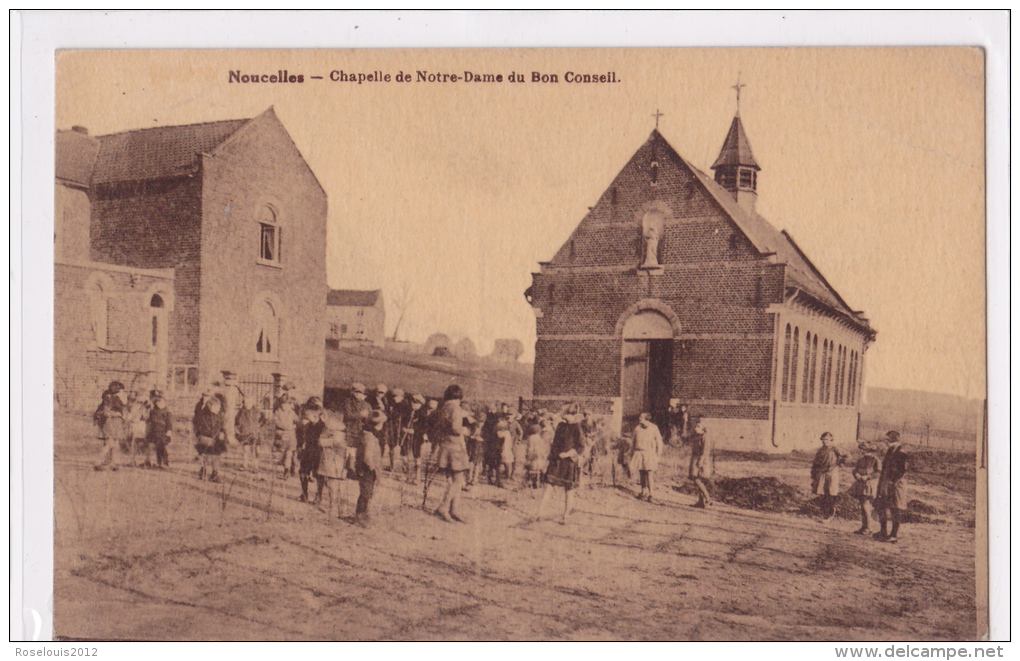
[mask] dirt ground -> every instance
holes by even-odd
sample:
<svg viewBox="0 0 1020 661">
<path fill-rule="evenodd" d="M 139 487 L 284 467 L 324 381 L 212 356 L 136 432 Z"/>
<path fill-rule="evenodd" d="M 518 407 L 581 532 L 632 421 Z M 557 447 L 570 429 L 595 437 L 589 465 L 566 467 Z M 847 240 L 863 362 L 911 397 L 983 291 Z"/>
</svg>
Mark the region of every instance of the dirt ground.
<svg viewBox="0 0 1020 661">
<path fill-rule="evenodd" d="M 682 456 L 663 463 L 655 505 L 635 500 L 636 485 L 583 487 L 572 522 L 558 523 L 563 493 L 555 490 L 545 520 L 527 523 L 537 501 L 537 491 L 479 486 L 466 495 L 469 524 L 449 524 L 422 511 L 422 490 L 387 475 L 376 490 L 374 526 L 365 530 L 298 501 L 298 480 L 283 481 L 268 465 L 260 477 L 225 469 L 223 483 L 199 482 L 190 444 L 178 438 L 171 446 L 171 470 L 92 471 L 91 464 L 100 446 L 86 416 L 59 415 L 55 425 L 55 634 L 63 638 L 187 640 L 855 640 L 973 639 L 976 635 L 974 493 L 940 480 L 923 480 L 911 486 L 912 496 L 942 508 L 944 523 L 904 525 L 898 546 L 851 534 L 857 523 L 840 519 L 827 524 L 801 514 L 752 512 L 723 504 L 707 510 L 690 508 L 695 498 L 683 492 Z M 730 477 L 767 475 L 806 489 L 808 464 L 802 457 L 762 462 L 720 457 L 716 473 Z M 352 513 L 358 485 L 350 480 L 342 486 L 344 513 Z M 443 488 L 439 483 L 430 490 L 429 504 L 435 508 Z"/>
</svg>

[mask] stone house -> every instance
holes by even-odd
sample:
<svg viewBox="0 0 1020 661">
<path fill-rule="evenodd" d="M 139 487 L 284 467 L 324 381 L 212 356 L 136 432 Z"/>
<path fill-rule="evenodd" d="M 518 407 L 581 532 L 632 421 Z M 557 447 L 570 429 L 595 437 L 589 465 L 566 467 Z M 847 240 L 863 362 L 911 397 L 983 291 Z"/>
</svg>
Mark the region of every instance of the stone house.
<svg viewBox="0 0 1020 661">
<path fill-rule="evenodd" d="M 326 324 L 326 345 L 336 348 L 343 342 L 367 342 L 379 346 L 384 344 L 385 307 L 382 290 L 330 290 L 327 295 Z"/>
<path fill-rule="evenodd" d="M 326 312 L 326 194 L 271 107 L 255 118 L 143 129 L 92 137 L 82 128 L 57 132 L 55 236 L 58 287 L 85 287 L 89 276 L 117 288 L 121 273 L 134 278 L 136 289 L 149 278 L 161 278 L 159 294 L 165 309 L 159 343 L 137 350 L 167 354 L 148 359 L 149 370 L 132 378 L 166 390 L 173 400 L 192 402 L 200 389 L 227 370 L 237 372 L 243 388 L 264 393 L 272 389 L 273 375 L 284 374 L 306 393 L 322 393 L 324 358 L 320 333 Z M 89 363 L 91 353 L 103 351 L 93 320 L 88 348 L 61 340 L 61 319 L 73 317 L 73 302 L 58 292 L 55 311 L 58 329 L 55 363 L 58 370 Z M 140 337 L 154 333 L 149 309 L 135 319 L 142 326 L 124 333 Z M 111 304 L 107 332 L 133 324 L 130 318 L 114 318 Z M 66 262 L 78 265 L 73 269 L 61 267 Z M 91 272 L 108 275 L 108 282 Z"/>
</svg>

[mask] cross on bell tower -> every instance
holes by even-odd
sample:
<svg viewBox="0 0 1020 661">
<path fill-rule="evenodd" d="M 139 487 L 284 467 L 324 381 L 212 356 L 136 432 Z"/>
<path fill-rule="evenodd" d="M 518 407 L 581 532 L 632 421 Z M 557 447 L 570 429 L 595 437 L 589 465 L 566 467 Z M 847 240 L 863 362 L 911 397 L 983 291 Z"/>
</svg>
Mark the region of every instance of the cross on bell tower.
<svg viewBox="0 0 1020 661">
<path fill-rule="evenodd" d="M 655 130 L 658 130 L 659 126 L 659 118 L 665 115 L 662 113 L 657 109 L 655 113 L 651 116 L 655 118 Z"/>
<path fill-rule="evenodd" d="M 737 108 L 719 155 L 712 167 L 715 172 L 715 181 L 732 195 L 743 209 L 753 213 L 757 195 L 756 188 L 758 175 L 760 168 L 754 157 L 740 117 L 740 90 L 747 85 L 742 84 L 738 73 L 737 83 L 730 88 L 736 91 Z"/>
</svg>

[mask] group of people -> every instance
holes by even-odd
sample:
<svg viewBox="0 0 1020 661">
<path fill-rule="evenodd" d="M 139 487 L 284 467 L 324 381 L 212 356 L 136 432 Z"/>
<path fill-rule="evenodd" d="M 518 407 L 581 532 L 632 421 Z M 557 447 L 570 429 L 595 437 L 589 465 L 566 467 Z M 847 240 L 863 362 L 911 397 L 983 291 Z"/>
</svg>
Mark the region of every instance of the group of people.
<svg viewBox="0 0 1020 661">
<path fill-rule="evenodd" d="M 861 527 L 854 533 L 861 535 L 872 534 L 875 539 L 890 543 L 898 543 L 902 514 L 907 507 L 906 485 L 907 455 L 903 450 L 899 432 L 890 431 L 883 437 L 887 447 L 882 458 L 880 445 L 864 441 L 858 444 L 862 454 L 855 464 L 852 473 L 855 481 L 847 493 L 860 503 Z M 836 515 L 837 500 L 840 490 L 840 467 L 848 457 L 846 452 L 834 445 L 832 433 L 826 432 L 821 435 L 822 446 L 817 452 L 811 468 L 812 492 L 822 498 L 824 521 L 831 521 Z M 873 517 L 877 510 L 881 529 L 873 532 Z"/>
<path fill-rule="evenodd" d="M 649 412 L 641 413 L 630 437 L 610 447 L 600 418 L 569 404 L 560 412 L 541 408 L 517 413 L 505 402 L 481 408 L 469 406 L 459 385 L 448 386 L 441 401 L 381 384 L 371 391 L 362 383 L 351 384 L 350 395 L 335 412 L 324 408 L 321 397 L 296 398 L 294 383 L 285 383 L 272 405 L 242 393 L 229 371 L 223 380 L 206 389 L 196 404 L 191 424 L 200 465 L 198 479 L 220 480 L 220 458 L 233 447 L 240 448 L 241 470 L 259 473 L 259 450 L 269 435 L 284 478 L 299 477 L 300 499 L 339 512 L 338 482 L 355 478 L 360 485 L 354 520 L 366 526 L 375 486 L 384 471 L 415 485 L 425 479 L 425 494 L 436 476 L 444 476 L 447 486 L 436 514 L 446 521 L 464 521 L 459 495 L 483 481 L 501 488 L 515 482 L 533 488 L 545 487 L 533 517 L 540 518 L 554 487 L 564 489 L 563 522 L 571 515 L 576 488 L 613 449 L 616 463 L 639 478 L 639 499 L 653 502 L 655 475 L 665 443 Z M 120 381 L 112 381 L 93 415 L 104 443 L 95 470 L 117 470 L 118 449 L 137 467 L 162 469 L 169 467 L 168 447 L 173 437 L 173 420 L 162 391 L 128 391 Z M 904 475 L 907 463 L 897 431 L 886 434 L 888 448 L 881 459 L 879 446 L 861 442 L 862 455 L 853 468 L 854 483 L 849 494 L 860 502 L 862 527 L 855 534 L 870 534 L 876 511 L 881 526 L 874 537 L 895 544 L 906 504 Z M 666 441 L 682 441 L 692 450 L 687 474 L 699 493 L 694 508 L 712 506 L 713 443 L 703 421 L 689 418 L 685 407 L 670 405 Z M 822 497 L 823 520 L 835 518 L 840 466 L 848 457 L 825 432 L 811 468 L 812 491 Z"/>
</svg>

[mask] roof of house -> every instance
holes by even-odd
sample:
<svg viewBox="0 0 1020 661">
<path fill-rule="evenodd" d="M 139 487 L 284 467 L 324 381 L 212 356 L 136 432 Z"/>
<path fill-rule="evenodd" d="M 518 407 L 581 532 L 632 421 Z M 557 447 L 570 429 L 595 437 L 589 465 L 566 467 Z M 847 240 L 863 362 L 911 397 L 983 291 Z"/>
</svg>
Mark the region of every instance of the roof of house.
<svg viewBox="0 0 1020 661">
<path fill-rule="evenodd" d="M 778 261 L 788 266 L 788 275 L 792 284 L 800 288 L 821 302 L 866 328 L 871 328 L 866 318 L 858 311 L 854 311 L 840 296 L 787 232 L 776 230 L 765 218 L 740 206 L 730 193 L 723 188 L 711 177 L 694 166 L 681 156 L 655 129 L 648 140 L 661 140 L 671 155 L 677 159 L 691 171 L 727 215 L 760 253 L 774 254 Z"/>
<path fill-rule="evenodd" d="M 726 166 L 741 166 L 750 167 L 760 170 L 759 166 L 755 160 L 747 137 L 742 125 L 739 115 L 735 115 L 733 119 L 728 133 L 719 154 L 711 169 L 715 169 Z"/>
<path fill-rule="evenodd" d="M 86 187 L 90 186 L 99 148 L 99 142 L 82 131 L 72 129 L 67 131 L 58 131 L 55 138 L 56 155 L 55 166 L 55 177 L 79 186 Z"/>
<path fill-rule="evenodd" d="M 352 307 L 372 307 L 376 305 L 381 296 L 381 290 L 349 290 L 345 289 L 339 290 L 330 289 L 327 295 L 327 305 L 331 306 Z"/>
</svg>

